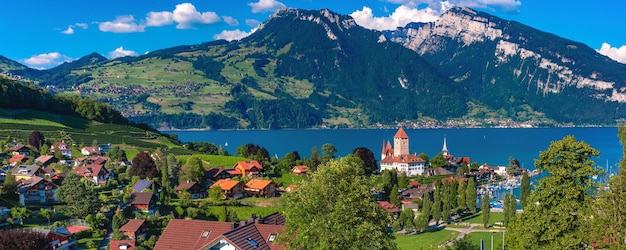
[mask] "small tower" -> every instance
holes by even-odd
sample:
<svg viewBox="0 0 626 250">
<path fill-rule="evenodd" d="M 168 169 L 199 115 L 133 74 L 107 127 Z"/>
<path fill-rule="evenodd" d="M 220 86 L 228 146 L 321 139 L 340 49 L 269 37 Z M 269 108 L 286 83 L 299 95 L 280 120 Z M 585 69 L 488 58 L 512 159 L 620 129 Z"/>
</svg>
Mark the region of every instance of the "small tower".
<svg viewBox="0 0 626 250">
<path fill-rule="evenodd" d="M 409 140 L 408 136 L 402 127 L 400 127 L 394 137 L 394 148 L 393 153 L 394 151 L 394 157 L 397 157 L 405 155 L 409 155 Z"/>
<path fill-rule="evenodd" d="M 448 156 L 448 151 L 447 146 L 446 137 L 444 134 L 443 146 L 442 150 L 443 156 Z"/>
</svg>

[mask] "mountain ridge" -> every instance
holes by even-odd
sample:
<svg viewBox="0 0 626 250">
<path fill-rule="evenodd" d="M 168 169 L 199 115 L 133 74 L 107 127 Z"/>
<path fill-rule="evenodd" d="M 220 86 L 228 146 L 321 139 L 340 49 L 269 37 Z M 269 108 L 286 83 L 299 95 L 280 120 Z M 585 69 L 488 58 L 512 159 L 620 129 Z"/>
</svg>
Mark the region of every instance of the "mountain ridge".
<svg viewBox="0 0 626 250">
<path fill-rule="evenodd" d="M 285 9 L 274 14 L 254 33 L 239 41 L 228 42 L 220 40 L 194 45 L 185 45 L 154 51 L 145 55 L 105 60 L 93 54 L 74 64 L 68 63 L 44 72 L 37 80 L 43 85 L 51 85 L 65 89 L 77 89 L 82 95 L 95 97 L 110 104 L 132 120 L 167 128 L 294 128 L 317 127 L 366 127 L 378 124 L 394 124 L 407 120 L 434 119 L 442 121 L 450 119 L 511 119 L 520 122 L 538 118 L 543 123 L 610 124 L 624 117 L 623 94 L 620 70 L 624 67 L 599 54 L 583 44 L 563 39 L 527 26 L 466 8 L 452 8 L 435 23 L 413 23 L 394 31 L 381 32 L 361 28 L 351 17 L 337 14 L 328 9 L 316 10 Z M 574 79 L 566 83 L 551 80 L 564 75 Z M 581 107 L 573 100 L 584 100 L 590 107 Z M 557 102 L 562 109 L 553 108 Z M 512 43 L 524 39 L 526 43 Z M 599 67 L 608 71 L 593 70 Z M 439 27 L 444 20 L 446 27 Z M 588 62 L 583 57 L 592 57 Z"/>
</svg>

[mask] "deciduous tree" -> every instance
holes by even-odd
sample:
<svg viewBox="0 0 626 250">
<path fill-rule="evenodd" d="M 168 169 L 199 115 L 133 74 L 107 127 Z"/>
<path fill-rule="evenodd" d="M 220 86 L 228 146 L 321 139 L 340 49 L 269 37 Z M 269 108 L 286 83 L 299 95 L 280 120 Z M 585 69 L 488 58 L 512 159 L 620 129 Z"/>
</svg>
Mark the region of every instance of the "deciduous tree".
<svg viewBox="0 0 626 250">
<path fill-rule="evenodd" d="M 370 189 L 372 184 L 364 175 L 361 160 L 353 156 L 348 156 L 340 159 L 331 160 L 312 174 L 311 179 L 306 181 L 296 190 L 287 194 L 285 198 L 285 212 L 286 222 L 285 229 L 289 247 L 297 249 L 397 249 L 392 235 L 387 232 L 387 226 L 390 222 L 390 216 L 376 203 L 375 198 Z"/>
<path fill-rule="evenodd" d="M 131 167 L 129 173 L 130 176 L 138 176 L 142 179 L 156 177 L 158 177 L 158 170 L 154 161 L 148 153 L 144 151 L 139 153 L 133 158 Z"/>
<path fill-rule="evenodd" d="M 13 250 L 17 249 L 24 250 L 34 250 L 47 249 L 49 243 L 46 237 L 43 233 L 31 230 L 21 231 L 22 230 L 10 231 L 6 231 L 0 230 L 0 250 Z"/>
<path fill-rule="evenodd" d="M 588 234 L 590 223 L 593 194 L 596 185 L 591 176 L 600 173 L 595 167 L 593 159 L 599 155 L 598 151 L 585 142 L 577 141 L 574 136 L 566 136 L 561 140 L 552 142 L 548 148 L 540 153 L 539 158 L 535 160 L 535 167 L 540 170 L 549 172 L 547 176 L 540 179 L 528 199 L 524 212 L 514 218 L 507 229 L 507 246 L 516 249 L 528 249 L 532 248 L 551 249 L 581 249 L 590 245 Z"/>
<path fill-rule="evenodd" d="M 25 219 L 29 218 L 31 215 L 32 214 L 30 210 L 25 207 L 20 206 L 16 206 L 16 207 L 11 208 L 11 217 L 14 219 L 18 219 L 20 222 L 20 224 L 23 224 Z"/>
<path fill-rule="evenodd" d="M 361 148 L 355 148 L 352 153 L 358 157 L 363 161 L 364 165 L 364 171 L 367 176 L 368 176 L 377 171 L 378 169 L 378 165 L 375 157 L 373 153 L 370 149 L 363 147 L 359 147 Z"/>
<path fill-rule="evenodd" d="M 69 173 L 63 181 L 61 186 L 57 189 L 57 196 L 61 202 L 66 203 L 61 209 L 65 215 L 75 218 L 84 218 L 89 214 L 94 214 L 98 212 L 101 206 L 101 202 L 98 197 L 98 194 L 95 190 L 92 183 L 88 181 L 82 181 L 83 178 L 73 173 Z"/>
<path fill-rule="evenodd" d="M 444 157 L 442 153 L 440 151 L 440 153 L 433 157 L 430 161 L 430 165 L 435 168 L 443 167 L 447 166 L 447 161 Z"/>
<path fill-rule="evenodd" d="M 32 131 L 29 136 L 28 144 L 38 149 L 45 143 L 45 138 L 43 134 L 39 131 Z"/>
<path fill-rule="evenodd" d="M 510 158 L 509 156 L 509 161 L 507 165 L 506 172 L 509 175 L 513 175 L 511 176 L 518 175 L 521 173 L 520 165 L 519 161 L 515 158 L 511 156 Z"/>
<path fill-rule="evenodd" d="M 195 156 L 190 156 L 187 160 L 184 166 L 183 167 L 184 176 L 182 181 L 194 181 L 202 185 L 204 181 L 204 170 L 203 163 L 201 159 Z"/>
<path fill-rule="evenodd" d="M 50 220 L 53 216 L 54 215 L 54 211 L 51 209 L 40 208 L 38 215 L 38 217 L 43 218 L 41 219 L 46 219 L 48 223 L 49 226 L 50 224 Z"/>
</svg>

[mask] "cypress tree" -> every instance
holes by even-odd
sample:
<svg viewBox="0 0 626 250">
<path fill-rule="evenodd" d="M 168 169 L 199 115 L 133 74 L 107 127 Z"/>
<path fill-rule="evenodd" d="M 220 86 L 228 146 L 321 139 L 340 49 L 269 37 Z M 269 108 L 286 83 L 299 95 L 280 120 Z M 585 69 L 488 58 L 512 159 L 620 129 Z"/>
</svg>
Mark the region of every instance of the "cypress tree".
<svg viewBox="0 0 626 250">
<path fill-rule="evenodd" d="M 487 228 L 489 224 L 490 208 L 489 204 L 490 200 L 489 194 L 488 193 L 484 193 L 486 194 L 483 194 L 481 202 L 481 210 L 483 222 L 484 227 Z"/>
<path fill-rule="evenodd" d="M 520 189 L 520 203 L 523 209 L 526 205 L 528 196 L 529 196 L 531 191 L 530 184 L 530 178 L 528 174 L 529 173 L 524 173 L 522 177 Z"/>
<path fill-rule="evenodd" d="M 476 212 L 476 205 L 477 195 L 476 186 L 475 182 L 473 178 L 470 178 L 468 184 L 466 191 L 466 200 L 467 206 L 472 214 Z"/>
</svg>

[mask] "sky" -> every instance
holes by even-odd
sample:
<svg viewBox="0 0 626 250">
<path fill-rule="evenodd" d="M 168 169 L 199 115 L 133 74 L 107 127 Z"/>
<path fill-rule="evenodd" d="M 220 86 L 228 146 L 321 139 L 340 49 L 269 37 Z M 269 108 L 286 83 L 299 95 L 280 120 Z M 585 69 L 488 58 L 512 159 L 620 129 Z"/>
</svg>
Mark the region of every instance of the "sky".
<svg viewBox="0 0 626 250">
<path fill-rule="evenodd" d="M 51 68 L 62 63 L 78 59 L 93 52 L 98 53 L 110 59 L 125 56 L 134 56 L 157 50 L 176 46 L 197 44 L 218 39 L 237 40 L 247 36 L 279 8 L 296 8 L 314 10 L 327 8 L 338 13 L 352 16 L 358 24 L 369 29 L 386 30 L 417 21 L 425 22 L 434 21 L 445 11 L 454 6 L 470 7 L 509 20 L 513 20 L 543 31 L 586 44 L 600 53 L 622 63 L 626 63 L 626 19 L 623 12 L 626 8 L 626 1 L 516 0 L 308 0 L 120 0 L 95 1 L 73 0 L 9 0 L 2 3 L 2 16 L 0 20 L 0 55 L 37 69 Z"/>
</svg>

